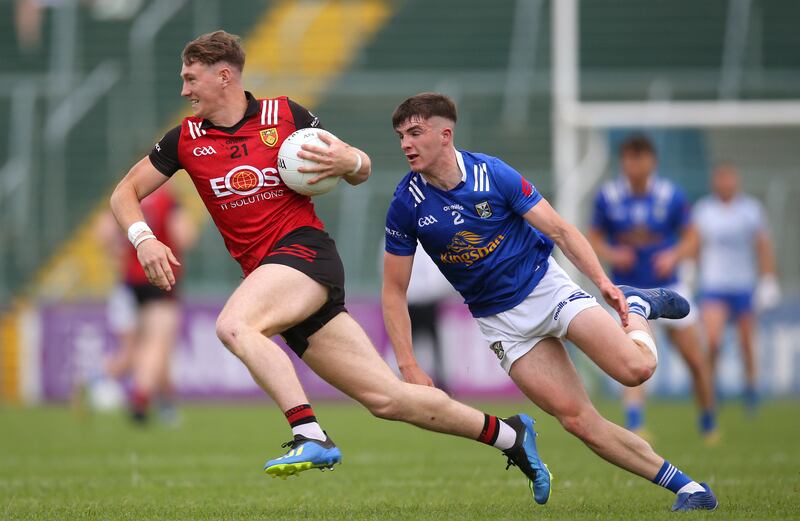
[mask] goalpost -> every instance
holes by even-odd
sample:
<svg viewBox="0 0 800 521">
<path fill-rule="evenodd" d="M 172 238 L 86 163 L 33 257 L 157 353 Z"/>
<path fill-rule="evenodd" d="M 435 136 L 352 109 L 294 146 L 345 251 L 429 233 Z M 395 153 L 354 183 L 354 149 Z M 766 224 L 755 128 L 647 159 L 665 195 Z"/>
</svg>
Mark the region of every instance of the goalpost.
<svg viewBox="0 0 800 521">
<path fill-rule="evenodd" d="M 601 177 L 608 168 L 610 162 L 608 141 L 604 131 L 617 127 L 660 128 L 737 129 L 771 130 L 792 128 L 800 130 L 800 100 L 642 101 L 582 101 L 580 95 L 578 0 L 552 0 L 552 152 L 554 172 L 555 206 L 568 221 L 578 223 L 585 219 L 584 209 Z M 769 209 L 774 217 L 783 217 L 776 206 L 792 207 L 780 185 L 772 186 L 768 199 L 774 199 Z M 789 244 L 791 251 L 784 252 L 796 259 L 800 257 L 800 246 Z M 781 231 L 775 230 L 776 237 Z"/>
</svg>

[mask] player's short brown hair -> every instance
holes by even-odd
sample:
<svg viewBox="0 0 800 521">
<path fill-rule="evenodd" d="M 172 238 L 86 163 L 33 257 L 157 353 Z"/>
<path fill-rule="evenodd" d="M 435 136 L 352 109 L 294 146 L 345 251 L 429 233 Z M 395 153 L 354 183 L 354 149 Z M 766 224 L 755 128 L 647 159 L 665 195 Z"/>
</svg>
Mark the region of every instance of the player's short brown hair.
<svg viewBox="0 0 800 521">
<path fill-rule="evenodd" d="M 455 123 L 457 120 L 457 112 L 455 104 L 453 100 L 447 96 L 439 93 L 428 92 L 424 92 L 411 97 L 402 102 L 394 111 L 392 117 L 392 124 L 394 128 L 413 117 L 420 117 L 426 119 L 436 116 L 442 117 Z"/>
<path fill-rule="evenodd" d="M 636 155 L 646 153 L 655 157 L 656 155 L 654 146 L 649 138 L 642 134 L 636 134 L 625 139 L 620 146 L 619 151 L 621 157 L 627 154 L 632 154 Z"/>
<path fill-rule="evenodd" d="M 239 36 L 228 33 L 222 29 L 202 35 L 186 44 L 182 52 L 182 61 L 186 66 L 198 62 L 208 65 L 213 65 L 224 61 L 242 71 L 245 63 L 245 53 L 240 41 Z"/>
</svg>

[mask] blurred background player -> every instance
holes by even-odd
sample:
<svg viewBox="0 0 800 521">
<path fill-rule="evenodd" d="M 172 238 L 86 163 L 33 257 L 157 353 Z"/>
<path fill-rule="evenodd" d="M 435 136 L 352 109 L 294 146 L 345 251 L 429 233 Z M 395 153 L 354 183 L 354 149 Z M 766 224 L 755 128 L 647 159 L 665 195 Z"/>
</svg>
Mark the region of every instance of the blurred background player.
<svg viewBox="0 0 800 521">
<path fill-rule="evenodd" d="M 656 174 L 657 162 L 656 152 L 650 140 L 642 135 L 634 135 L 625 140 L 620 147 L 621 176 L 604 184 L 596 196 L 592 221 L 588 237 L 599 257 L 610 264 L 614 283 L 646 288 L 669 287 L 684 295 L 689 295 L 689 291 L 678 279 L 679 263 L 691 255 L 691 248 L 686 239 L 690 225 L 689 205 L 680 189 L 672 182 Z M 700 410 L 699 427 L 702 434 L 712 440 L 716 435 L 715 407 L 709 368 L 697 323 L 697 313 L 692 310 L 686 318 L 661 324 L 687 364 L 693 381 L 697 404 Z M 631 431 L 641 431 L 644 427 L 644 410 L 645 388 L 641 386 L 623 389 L 626 425 Z"/>
<path fill-rule="evenodd" d="M 699 251 L 699 285 L 703 323 L 708 342 L 712 375 L 716 373 L 717 362 L 724 335 L 726 323 L 731 320 L 736 324 L 745 372 L 744 401 L 748 410 L 754 414 L 758 401 L 754 306 L 754 293 L 756 307 L 765 308 L 775 306 L 781 297 L 776 275 L 775 259 L 763 209 L 759 201 L 741 191 L 739 174 L 733 164 L 720 164 L 715 168 L 711 181 L 712 193 L 697 202 L 693 215 L 692 239 Z"/>
<path fill-rule="evenodd" d="M 150 284 L 137 258 L 136 251 L 119 230 L 112 213 L 108 212 L 100 218 L 98 232 L 109 253 L 118 260 L 121 278 L 109 297 L 108 306 L 109 323 L 117 339 L 117 348 L 108 360 L 105 368 L 107 375 L 118 380 L 131 376 L 130 409 L 133 420 L 146 421 L 152 400 L 157 397 L 164 420 L 174 420 L 173 392 L 170 377 L 170 362 L 180 325 L 181 312 L 179 299 L 178 284 L 168 292 Z M 167 185 L 163 186 L 141 201 L 144 218 L 153 230 L 176 255 L 181 255 L 193 246 L 197 236 L 196 227 Z M 182 270 L 179 265 L 175 270 L 176 281 L 180 280 Z"/>
</svg>

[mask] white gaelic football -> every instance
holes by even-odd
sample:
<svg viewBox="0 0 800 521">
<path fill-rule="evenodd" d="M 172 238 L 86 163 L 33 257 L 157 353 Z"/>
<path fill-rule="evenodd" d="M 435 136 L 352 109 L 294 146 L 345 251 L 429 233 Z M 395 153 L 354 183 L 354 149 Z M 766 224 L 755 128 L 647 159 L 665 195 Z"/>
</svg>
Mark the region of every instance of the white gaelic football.
<svg viewBox="0 0 800 521">
<path fill-rule="evenodd" d="M 327 144 L 320 139 L 319 135 L 323 133 L 333 136 L 329 131 L 316 128 L 305 128 L 296 131 L 286 138 L 280 148 L 278 155 L 278 168 L 281 178 L 288 187 L 301 194 L 311 196 L 320 195 L 331 191 L 340 180 L 339 176 L 328 177 L 314 184 L 308 184 L 308 180 L 319 175 L 314 173 L 302 173 L 297 170 L 299 166 L 312 167 L 318 163 L 305 159 L 301 159 L 297 155 L 303 144 L 307 144 L 327 148 Z"/>
</svg>

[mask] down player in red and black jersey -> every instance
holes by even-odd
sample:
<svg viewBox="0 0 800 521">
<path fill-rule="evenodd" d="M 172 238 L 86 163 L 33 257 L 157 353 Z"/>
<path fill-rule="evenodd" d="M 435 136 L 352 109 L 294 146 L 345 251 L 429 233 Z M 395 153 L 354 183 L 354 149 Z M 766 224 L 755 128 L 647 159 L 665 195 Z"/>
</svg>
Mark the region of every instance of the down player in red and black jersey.
<svg viewBox="0 0 800 521">
<path fill-rule="evenodd" d="M 531 478 L 529 444 L 523 444 L 524 424 L 512 420 L 504 422 L 452 400 L 439 389 L 401 382 L 374 349 L 361 327 L 349 316 L 344 307 L 344 271 L 334 243 L 315 214 L 311 200 L 288 189 L 277 174 L 277 152 L 284 139 L 297 128 L 319 125 L 317 118 L 285 97 L 258 99 L 243 90 L 241 79 L 245 56 L 237 37 L 220 30 L 197 38 L 183 49 L 182 95 L 190 101 L 193 113 L 155 145 L 152 153 L 135 164 L 111 196 L 111 207 L 120 225 L 126 229 L 151 284 L 169 291 L 175 283 L 172 266 L 179 264 L 172 251 L 157 238 L 143 220 L 140 201 L 182 168 L 189 174 L 233 257 L 241 264 L 245 278 L 226 303 L 217 321 L 217 334 L 226 347 L 242 360 L 258 383 L 284 411 L 294 434 L 287 455 L 267 462 L 265 471 L 278 477 L 313 468 L 331 467 L 341 459 L 340 451 L 320 428 L 288 357 L 269 337 L 279 333 L 306 364 L 325 380 L 363 404 L 377 417 L 404 421 L 426 429 L 466 437 L 506 448 L 505 454 Z M 305 170 L 320 177 L 341 176 L 353 186 L 364 182 L 372 172 L 367 154 L 335 138 L 327 138 L 328 148 L 305 146 L 301 156 L 318 164 Z"/>
</svg>

